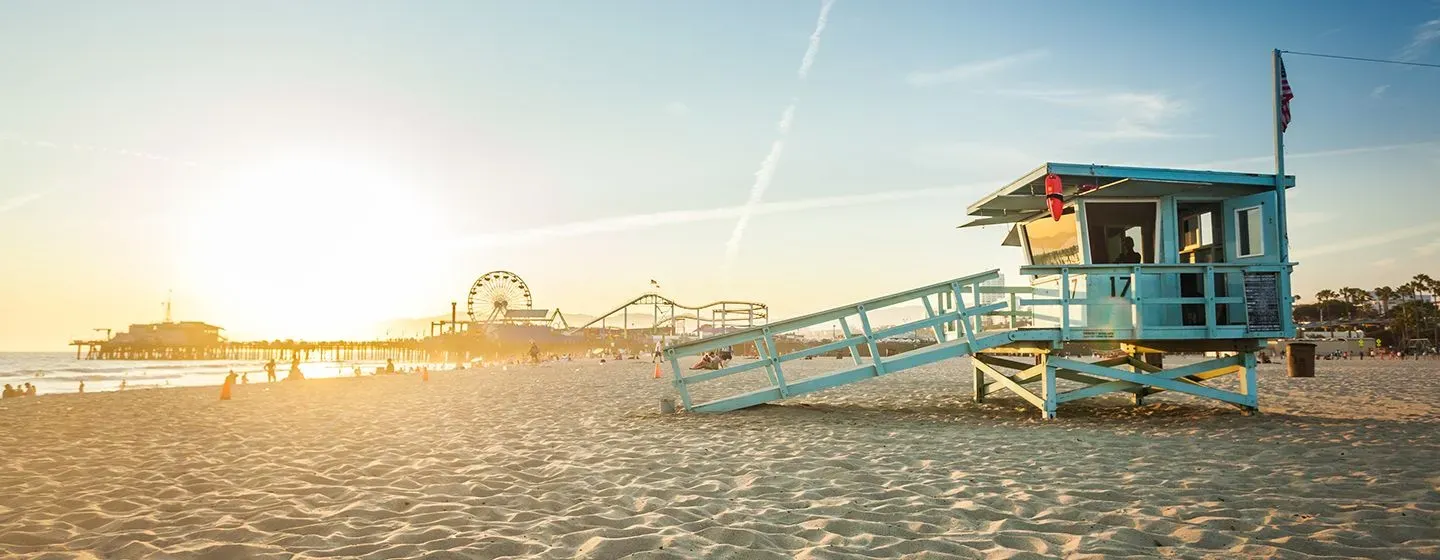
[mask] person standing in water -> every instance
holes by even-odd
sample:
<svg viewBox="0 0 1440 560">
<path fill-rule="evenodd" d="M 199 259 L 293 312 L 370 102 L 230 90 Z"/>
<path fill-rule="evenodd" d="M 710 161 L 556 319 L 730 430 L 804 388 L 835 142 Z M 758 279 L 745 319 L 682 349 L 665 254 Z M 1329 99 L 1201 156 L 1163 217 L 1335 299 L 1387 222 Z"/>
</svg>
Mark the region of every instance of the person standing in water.
<svg viewBox="0 0 1440 560">
<path fill-rule="evenodd" d="M 276 370 L 276 361 L 272 358 L 265 364 L 264 368 L 267 374 L 267 383 L 277 381 Z"/>
</svg>

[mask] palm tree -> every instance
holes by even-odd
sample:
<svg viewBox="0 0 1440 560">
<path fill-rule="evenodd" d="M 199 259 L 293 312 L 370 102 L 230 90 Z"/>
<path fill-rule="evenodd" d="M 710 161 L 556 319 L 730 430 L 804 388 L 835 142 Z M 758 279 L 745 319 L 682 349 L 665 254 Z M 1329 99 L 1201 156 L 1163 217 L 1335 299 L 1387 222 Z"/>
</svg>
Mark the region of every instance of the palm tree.
<svg viewBox="0 0 1440 560">
<path fill-rule="evenodd" d="M 1396 298 L 1396 290 L 1392 287 L 1386 286 L 1382 286 L 1373 291 L 1375 299 L 1379 301 L 1381 305 L 1381 316 L 1388 314 L 1390 302 Z"/>
<path fill-rule="evenodd" d="M 1340 290 L 1341 298 L 1350 306 L 1349 313 L 1352 319 L 1355 311 L 1370 300 L 1370 296 L 1368 292 L 1357 288 L 1349 287 L 1345 287 Z"/>
<path fill-rule="evenodd" d="M 1339 295 L 1334 290 L 1325 289 L 1316 293 L 1316 298 L 1319 303 L 1320 322 L 1324 322 L 1324 311 L 1327 303 L 1338 299 Z"/>
</svg>

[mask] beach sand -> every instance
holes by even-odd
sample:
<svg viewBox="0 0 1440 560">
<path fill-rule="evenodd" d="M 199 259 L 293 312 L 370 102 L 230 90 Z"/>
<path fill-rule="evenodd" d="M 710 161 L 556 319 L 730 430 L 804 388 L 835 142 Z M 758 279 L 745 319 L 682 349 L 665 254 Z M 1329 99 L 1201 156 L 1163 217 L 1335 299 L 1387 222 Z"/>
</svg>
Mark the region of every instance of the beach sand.
<svg viewBox="0 0 1440 560">
<path fill-rule="evenodd" d="M 1250 418 L 1227 406 L 1162 393 L 1136 409 L 1119 397 L 1071 403 L 1051 422 L 1013 396 L 971 404 L 967 362 L 953 361 L 771 406 L 720 415 L 660 415 L 658 400 L 673 393 L 668 380 L 653 380 L 650 362 L 575 363 L 436 373 L 425 384 L 416 375 L 237 386 L 234 401 L 218 402 L 218 388 L 163 389 L 0 400 L 0 557 L 201 558 L 372 557 L 736 558 L 947 557 L 1320 557 L 1433 558 L 1440 554 L 1440 361 L 1366 361 L 1321 361 L 1316 379 L 1287 379 L 1278 365 L 1261 366 L 1262 414 Z M 794 374 L 837 365 L 833 359 L 795 362 Z"/>
</svg>

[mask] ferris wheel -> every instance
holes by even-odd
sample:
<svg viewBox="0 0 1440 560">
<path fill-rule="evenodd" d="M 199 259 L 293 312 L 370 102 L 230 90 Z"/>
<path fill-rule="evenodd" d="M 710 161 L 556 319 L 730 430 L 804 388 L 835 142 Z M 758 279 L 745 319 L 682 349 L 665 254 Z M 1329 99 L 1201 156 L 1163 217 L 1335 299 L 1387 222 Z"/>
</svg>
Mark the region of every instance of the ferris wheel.
<svg viewBox="0 0 1440 560">
<path fill-rule="evenodd" d="M 490 323 L 503 322 L 506 318 L 507 312 L 516 309 L 530 309 L 533 304 L 531 291 L 526 283 L 516 274 L 506 271 L 492 271 L 481 276 L 472 284 L 467 301 L 467 312 L 472 322 Z"/>
</svg>

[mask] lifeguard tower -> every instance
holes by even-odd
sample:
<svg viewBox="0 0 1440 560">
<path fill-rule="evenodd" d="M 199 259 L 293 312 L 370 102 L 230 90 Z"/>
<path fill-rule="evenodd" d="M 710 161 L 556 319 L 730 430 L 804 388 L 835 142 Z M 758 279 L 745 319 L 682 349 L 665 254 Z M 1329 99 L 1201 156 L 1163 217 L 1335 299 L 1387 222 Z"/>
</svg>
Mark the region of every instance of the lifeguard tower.
<svg viewBox="0 0 1440 560">
<path fill-rule="evenodd" d="M 1174 391 L 1228 403 L 1248 413 L 1257 410 L 1256 355 L 1269 339 L 1294 336 L 1283 190 L 1294 186 L 1293 176 L 1058 163 L 1047 163 L 970 206 L 968 226 L 1009 225 L 1003 244 L 1023 250 L 1028 264 L 1019 269 L 1029 286 L 1004 286 L 998 269 L 720 336 L 675 345 L 664 349 L 684 409 L 695 412 L 728 411 L 857 382 L 956 357 L 970 356 L 974 401 L 1004 389 L 1015 393 L 1052 419 L 1061 403 L 1116 392 L 1128 394 L 1138 406 L 1147 394 Z M 755 344 L 760 359 L 713 370 L 689 370 L 681 359 L 741 344 Z M 786 333 L 838 323 L 843 338 L 781 353 L 775 339 Z M 890 356 L 880 356 L 878 340 L 922 329 L 932 330 L 938 343 Z M 847 350 L 850 359 L 834 370 L 802 377 L 787 374 L 785 363 Z M 925 308 L 925 318 L 893 327 L 877 328 L 870 319 L 876 309 L 918 302 Z M 1199 354 L 1200 361 L 1165 370 L 1165 353 Z M 1093 342 L 1116 349 L 1124 355 L 1087 361 Z M 1237 392 L 1209 386 L 1205 382 L 1232 373 L 1239 379 Z M 727 393 L 699 403 L 692 393 L 719 379 L 713 386 Z"/>
</svg>

